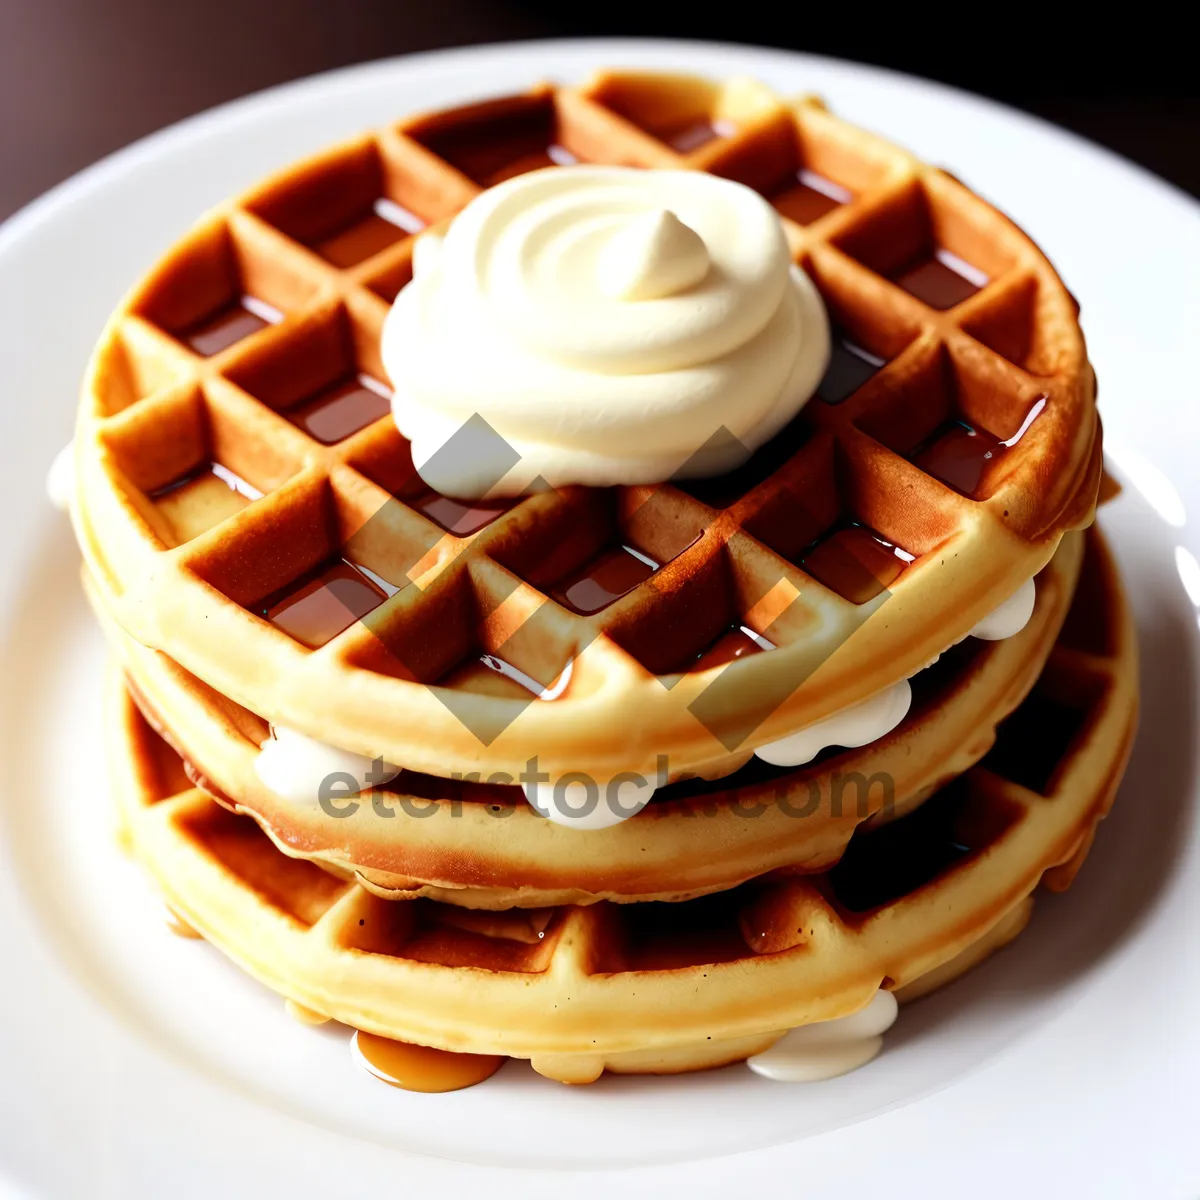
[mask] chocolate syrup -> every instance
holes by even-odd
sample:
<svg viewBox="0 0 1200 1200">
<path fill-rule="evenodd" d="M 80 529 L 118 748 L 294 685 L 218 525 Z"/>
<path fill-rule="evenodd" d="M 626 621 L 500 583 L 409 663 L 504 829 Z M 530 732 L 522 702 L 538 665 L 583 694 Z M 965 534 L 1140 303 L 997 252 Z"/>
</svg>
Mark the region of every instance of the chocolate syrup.
<svg viewBox="0 0 1200 1200">
<path fill-rule="evenodd" d="M 633 547 L 624 544 L 603 553 L 580 571 L 570 576 L 551 593 L 554 599 L 581 615 L 591 615 L 602 610 L 629 592 L 654 574 L 661 564 Z"/>
<path fill-rule="evenodd" d="M 886 364 L 886 360 L 871 353 L 835 330 L 831 343 L 831 357 L 824 376 L 816 391 L 818 398 L 829 405 L 841 404 L 858 390 Z"/>
<path fill-rule="evenodd" d="M 429 518 L 449 533 L 459 537 L 468 537 L 486 526 L 512 507 L 514 500 L 487 500 L 464 502 L 431 491 L 415 499 L 405 500 L 409 505 Z"/>
<path fill-rule="evenodd" d="M 386 415 L 391 408 L 391 391 L 382 383 L 363 372 L 332 385 L 288 412 L 289 419 L 321 444 L 331 445 L 341 441 Z"/>
<path fill-rule="evenodd" d="M 944 249 L 937 248 L 932 255 L 906 264 L 891 276 L 898 285 L 934 309 L 945 310 L 953 307 L 971 297 L 988 282 L 987 276 L 969 263 Z"/>
<path fill-rule="evenodd" d="M 482 1082 L 497 1072 L 507 1059 L 501 1056 L 455 1053 L 391 1039 L 357 1030 L 355 1037 L 355 1046 L 365 1065 L 372 1074 L 392 1086 L 403 1090 L 425 1093 L 439 1093 L 459 1090 Z"/>
<path fill-rule="evenodd" d="M 424 229 L 427 222 L 410 210 L 385 197 L 380 197 L 374 201 L 369 212 L 360 216 L 314 245 L 314 249 L 331 264 L 344 269 L 352 267 L 403 239 Z"/>
<path fill-rule="evenodd" d="M 691 669 L 699 671 L 713 668 L 775 648 L 774 644 L 746 627 L 739 624 L 725 631 L 705 650 L 698 655 Z"/>
<path fill-rule="evenodd" d="M 386 594 L 351 563 L 340 557 L 323 563 L 256 606 L 256 611 L 282 631 L 302 644 L 314 649 L 326 643 L 383 603 Z"/>
<path fill-rule="evenodd" d="M 243 295 L 231 304 L 208 316 L 179 335 L 180 339 L 202 357 L 211 357 L 249 336 L 281 320 L 283 313 L 253 296 Z"/>
<path fill-rule="evenodd" d="M 1010 826 L 1017 813 L 1003 804 L 973 796 L 968 777 L 960 776 L 911 812 L 875 829 L 859 828 L 851 838 L 840 861 L 830 871 L 827 878 L 835 900 L 843 909 L 853 913 L 866 913 L 912 893 L 985 849 Z"/>
<path fill-rule="evenodd" d="M 808 225 L 853 200 L 853 193 L 830 180 L 807 169 L 801 169 L 796 174 L 793 185 L 770 196 L 772 204 L 782 215 L 801 225 Z"/>
<path fill-rule="evenodd" d="M 808 549 L 801 557 L 800 565 L 810 575 L 838 594 L 856 604 L 864 604 L 874 599 L 893 584 L 914 556 L 867 527 L 855 522 L 843 525 Z"/>
</svg>

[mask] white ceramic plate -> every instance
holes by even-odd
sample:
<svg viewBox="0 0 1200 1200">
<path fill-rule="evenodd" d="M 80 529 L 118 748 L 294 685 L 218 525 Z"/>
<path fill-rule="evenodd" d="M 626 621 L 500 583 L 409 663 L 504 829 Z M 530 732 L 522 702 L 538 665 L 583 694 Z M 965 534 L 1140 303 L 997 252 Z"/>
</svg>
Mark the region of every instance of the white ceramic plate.
<svg viewBox="0 0 1200 1200">
<path fill-rule="evenodd" d="M 614 1189 L 670 1194 L 1007 1196 L 1195 1196 L 1200 1189 L 1197 1118 L 1200 852 L 1191 831 L 1196 795 L 1197 611 L 1200 599 L 1200 484 L 1196 330 L 1200 325 L 1200 212 L 1194 202 L 1125 162 L 1049 126 L 962 93 L 888 73 L 792 54 L 686 43 L 542 42 L 419 56 L 322 76 L 229 105 L 145 140 L 71 180 L 0 228 L 0 513 L 0 688 L 5 706 L 0 745 L 0 1196 L 236 1197 L 407 1194 L 611 1197 Z M 741 1068 L 669 1080 L 606 1080 L 589 1089 L 562 1089 L 514 1062 L 483 1087 L 444 1096 L 409 1095 L 380 1085 L 351 1063 L 346 1029 L 307 1030 L 285 1018 L 280 1003 L 204 946 L 170 936 L 141 875 L 115 851 L 98 738 L 101 640 L 85 614 L 68 527 L 42 500 L 44 467 L 70 433 L 77 382 L 92 342 L 115 299 L 203 209 L 270 170 L 347 134 L 412 111 L 521 88 L 539 76 L 573 79 L 604 63 L 752 73 L 783 91 L 819 90 L 839 112 L 947 165 L 1016 218 L 1048 251 L 1080 299 L 1101 387 L 1108 448 L 1127 492 L 1104 516 L 1134 595 L 1144 648 L 1145 724 L 1122 796 L 1076 886 L 1066 896 L 1042 898 L 1028 934 L 964 982 L 904 1012 L 880 1060 L 850 1077 L 812 1086 L 773 1085 Z"/>
</svg>

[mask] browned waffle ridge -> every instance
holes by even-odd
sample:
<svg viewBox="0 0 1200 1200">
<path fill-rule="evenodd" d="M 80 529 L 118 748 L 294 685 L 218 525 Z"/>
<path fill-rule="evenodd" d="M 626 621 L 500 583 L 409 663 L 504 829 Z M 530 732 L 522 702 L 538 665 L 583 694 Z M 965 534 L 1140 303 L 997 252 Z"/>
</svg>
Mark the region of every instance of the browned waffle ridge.
<svg viewBox="0 0 1200 1200">
<path fill-rule="evenodd" d="M 364 886 L 385 897 L 422 895 L 474 907 L 498 908 L 596 901 L 676 900 L 729 887 L 772 871 L 818 871 L 837 861 L 858 823 L 908 810 L 939 785 L 975 764 L 993 744 L 995 726 L 1017 706 L 1042 672 L 1072 600 L 1084 550 L 1084 535 L 1070 534 L 1038 579 L 1038 599 L 1031 622 L 1021 634 L 1001 642 L 966 642 L 917 679 L 915 708 L 896 730 L 866 747 L 823 755 L 814 765 L 788 770 L 756 763 L 720 782 L 678 783 L 630 821 L 582 836 L 538 817 L 515 787 L 451 784 L 443 778 L 404 776 L 379 795 L 383 811 L 376 811 L 369 795 L 345 818 L 282 801 L 260 782 L 253 761 L 268 728 L 262 720 L 216 693 L 161 653 L 143 647 L 96 609 L 137 702 L 153 725 L 187 760 L 192 776 L 230 808 L 256 816 L 275 842 L 288 854 L 323 860 L 339 870 L 355 869 Z M 1089 570 L 1099 551 L 1093 544 L 1089 551 Z"/>
<path fill-rule="evenodd" d="M 279 724 L 434 775 L 480 768 L 520 772 L 533 754 L 547 772 L 652 770 L 663 752 L 676 772 L 729 770 L 749 748 L 801 728 L 918 670 L 1048 562 L 1063 532 L 1091 520 L 1101 465 L 1094 382 L 1069 292 L 1028 237 L 952 177 L 837 119 L 811 98 L 785 103 L 746 81 L 717 85 L 677 76 L 603 72 L 580 88 L 538 87 L 519 97 L 410 119 L 312 158 L 210 214 L 132 292 L 107 326 L 85 380 L 78 431 L 77 533 L 106 608 L 136 638 L 167 653 L 218 691 Z M 551 160 L 560 147 L 581 160 L 713 170 L 758 187 L 787 215 L 814 215 L 799 189 L 802 168 L 845 189 L 846 200 L 804 225 L 786 222 L 795 253 L 820 288 L 836 327 L 886 364 L 840 404 L 816 400 L 740 473 L 690 488 L 567 489 L 526 499 L 466 539 L 436 525 L 402 438 L 385 416 L 332 446 L 301 430 L 312 395 L 360 373 L 382 379 L 378 333 L 390 300 L 407 277 L 412 242 L 371 210 L 377 196 L 432 224 L 447 219 L 489 182 Z M 346 554 L 402 589 L 371 615 L 318 649 L 308 649 L 250 611 L 330 556 Z M 878 611 L 821 583 L 814 550 L 853 518 L 915 556 Z M 651 579 L 591 618 L 569 612 L 549 596 L 560 579 L 616 541 L 632 541 L 664 564 Z M 546 686 L 572 663 L 571 685 L 556 701 L 530 703 L 440 681 L 479 652 L 499 653 Z M 962 420 L 992 437 L 997 453 L 966 496 L 924 470 L 930 440 Z M 780 647 L 727 668 L 688 672 L 670 689 L 660 679 L 682 670 L 727 627 L 748 620 Z M 944 310 L 917 298 L 934 251 L 958 255 L 989 282 Z M 211 317 L 247 294 L 274 307 L 283 318 L 212 354 Z M 212 489 L 164 498 L 159 490 L 214 460 L 267 494 L 253 504 Z"/>
<path fill-rule="evenodd" d="M 155 877 L 169 906 L 258 979 L 311 1011 L 378 1034 L 453 1050 L 531 1057 L 535 1068 L 557 1079 L 585 1082 L 604 1070 L 676 1071 L 744 1057 L 768 1045 L 777 1031 L 858 1010 L 880 986 L 912 992 L 935 986 L 1020 930 L 1039 879 L 1055 890 L 1070 884 L 1119 785 L 1136 724 L 1136 652 L 1130 616 L 1111 559 L 1098 543 L 1077 619 L 1069 621 L 1035 693 L 1004 725 L 993 754 L 907 816 L 879 830 L 858 831 L 838 866 L 826 874 L 744 887 L 681 904 L 598 905 L 489 913 L 421 901 L 384 900 L 315 864 L 281 854 L 252 819 L 227 812 L 188 783 L 178 757 L 150 730 L 114 675 L 112 738 L 115 783 L 130 846 Z"/>
</svg>

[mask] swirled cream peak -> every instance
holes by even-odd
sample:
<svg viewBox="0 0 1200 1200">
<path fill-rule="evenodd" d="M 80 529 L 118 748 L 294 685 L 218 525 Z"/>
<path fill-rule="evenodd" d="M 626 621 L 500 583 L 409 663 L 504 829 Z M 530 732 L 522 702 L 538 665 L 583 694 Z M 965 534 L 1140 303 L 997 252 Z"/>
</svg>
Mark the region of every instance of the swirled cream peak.
<svg viewBox="0 0 1200 1200">
<path fill-rule="evenodd" d="M 707 247 L 701 237 L 669 210 L 660 208 L 630 220 L 612 238 L 598 264 L 597 277 L 603 294 L 618 300 L 656 299 L 684 292 L 700 283 L 710 271 L 711 263 Z"/>
<path fill-rule="evenodd" d="M 412 282 L 401 291 L 383 329 L 382 358 L 395 389 L 393 412 L 424 481 L 439 491 L 464 498 L 516 494 L 542 485 L 639 483 L 720 473 L 737 465 L 784 426 L 811 397 L 827 365 L 830 341 L 827 317 L 811 279 L 792 265 L 778 215 L 758 194 L 741 184 L 698 172 L 578 165 L 523 174 L 481 194 L 457 216 L 442 239 L 429 234 L 419 239 Z"/>
</svg>

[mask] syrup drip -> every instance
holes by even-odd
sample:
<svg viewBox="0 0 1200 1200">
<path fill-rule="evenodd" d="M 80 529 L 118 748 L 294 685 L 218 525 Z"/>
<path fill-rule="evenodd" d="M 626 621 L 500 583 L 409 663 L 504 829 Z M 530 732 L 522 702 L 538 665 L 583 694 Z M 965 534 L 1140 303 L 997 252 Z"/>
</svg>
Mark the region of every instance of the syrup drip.
<svg viewBox="0 0 1200 1200">
<path fill-rule="evenodd" d="M 1001 439 L 983 427 L 956 418 L 938 427 L 929 438 L 912 452 L 911 459 L 918 467 L 965 496 L 977 499 L 985 488 L 989 474 L 1005 454 L 1019 443 L 1046 405 L 1046 396 L 1040 396 L 1032 405 L 1017 432 L 1011 438 Z"/>
<path fill-rule="evenodd" d="M 735 625 L 720 635 L 713 644 L 700 654 L 693 665 L 692 670 L 705 670 L 776 648 L 774 644 L 747 626 Z"/>
<path fill-rule="evenodd" d="M 286 1014 L 299 1023 L 311 1026 L 318 1026 L 328 1023 L 330 1018 L 325 1015 L 289 999 L 285 999 L 284 1005 Z"/>
<path fill-rule="evenodd" d="M 202 935 L 194 927 L 168 906 L 165 915 L 165 923 L 168 930 L 176 936 L 187 939 L 202 939 Z"/>
<path fill-rule="evenodd" d="M 438 1093 L 459 1090 L 482 1082 L 497 1072 L 506 1060 L 503 1056 L 454 1053 L 395 1040 L 357 1030 L 351 1044 L 354 1055 L 371 1074 L 393 1087 L 408 1091 L 427 1093 Z"/>
</svg>

